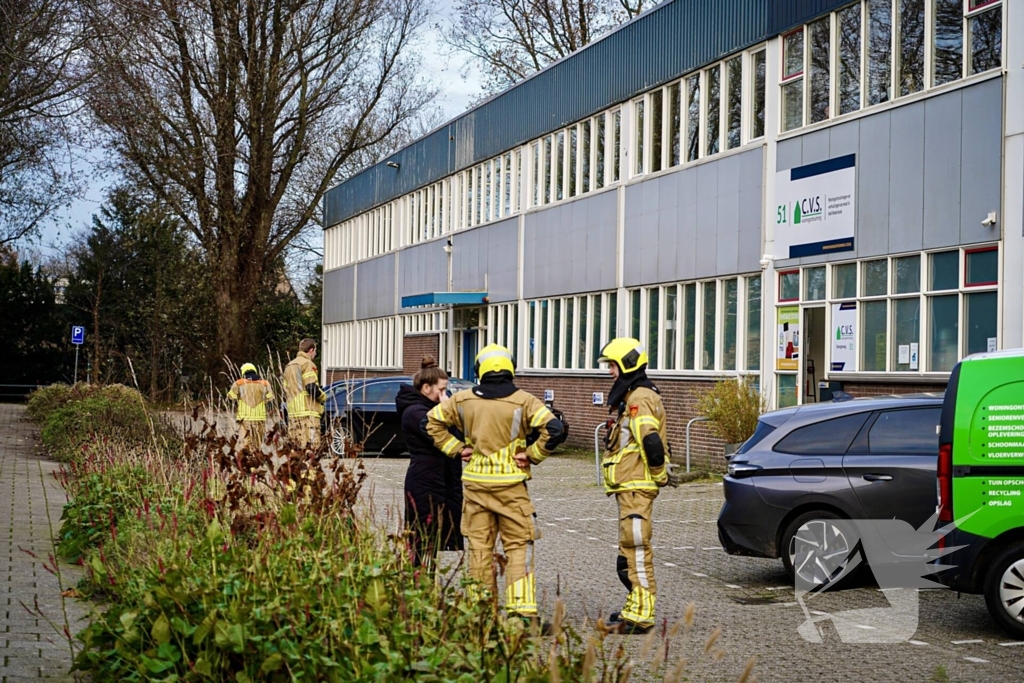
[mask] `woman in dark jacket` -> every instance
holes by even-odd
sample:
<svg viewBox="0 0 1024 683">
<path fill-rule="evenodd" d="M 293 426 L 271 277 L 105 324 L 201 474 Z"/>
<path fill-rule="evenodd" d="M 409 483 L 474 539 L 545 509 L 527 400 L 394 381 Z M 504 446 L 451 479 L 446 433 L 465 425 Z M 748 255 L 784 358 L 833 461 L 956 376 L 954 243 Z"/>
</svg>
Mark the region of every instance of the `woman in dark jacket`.
<svg viewBox="0 0 1024 683">
<path fill-rule="evenodd" d="M 436 448 L 431 438 L 425 431 L 426 413 L 446 397 L 448 377 L 431 356 L 423 358 L 420 372 L 414 376 L 412 385 L 402 385 L 396 398 L 396 404 L 406 444 L 411 456 L 405 480 L 405 523 L 410 534 L 412 561 L 417 566 L 433 563 L 438 550 L 463 550 L 463 538 L 460 531 L 462 500 L 462 461 L 456 458 L 449 458 Z"/>
</svg>

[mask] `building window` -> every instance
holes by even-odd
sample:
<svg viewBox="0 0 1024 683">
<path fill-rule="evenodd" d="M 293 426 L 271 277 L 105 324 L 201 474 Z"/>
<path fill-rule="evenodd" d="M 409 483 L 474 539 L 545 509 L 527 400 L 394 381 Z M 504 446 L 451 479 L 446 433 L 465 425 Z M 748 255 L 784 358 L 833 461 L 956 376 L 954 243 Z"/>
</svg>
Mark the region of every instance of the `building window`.
<svg viewBox="0 0 1024 683">
<path fill-rule="evenodd" d="M 809 53 L 810 84 L 809 99 L 809 123 L 814 123 L 828 119 L 830 115 L 830 73 L 831 69 L 830 18 L 827 16 L 808 25 L 807 36 L 810 48 Z"/>
<path fill-rule="evenodd" d="M 726 149 L 733 149 L 739 147 L 742 143 L 741 127 L 742 115 L 742 89 L 743 85 L 742 68 L 742 56 L 738 56 L 728 60 L 725 65 L 727 80 L 726 122 Z"/>
<path fill-rule="evenodd" d="M 714 370 L 716 361 L 716 335 L 717 281 L 702 282 L 702 329 L 703 343 L 701 347 L 701 370 Z"/>
<path fill-rule="evenodd" d="M 862 0 L 782 36 L 783 67 L 781 85 L 782 132 L 890 101 L 895 97 L 904 97 L 972 75 L 999 68 L 1002 63 L 1002 0 L 983 2 L 955 0 Z"/>
<path fill-rule="evenodd" d="M 900 97 L 918 92 L 924 88 L 925 34 L 925 0 L 899 0 L 899 59 Z"/>
<path fill-rule="evenodd" d="M 826 299 L 825 274 L 825 266 L 805 269 L 804 274 L 804 300 L 809 301 L 818 301 Z"/>
<path fill-rule="evenodd" d="M 1002 10 L 1001 3 L 971 0 L 971 11 L 982 8 L 968 18 L 968 27 L 970 46 L 970 74 L 976 74 L 1001 67 L 1002 62 Z"/>
<path fill-rule="evenodd" d="M 660 288 L 656 287 L 647 290 L 646 295 L 647 302 L 646 311 L 647 326 L 646 337 L 646 346 L 649 356 L 649 368 L 653 370 L 659 368 L 658 358 L 660 337 L 659 333 L 661 317 L 660 304 Z"/>
<path fill-rule="evenodd" d="M 595 178 L 595 189 L 600 189 L 604 187 L 605 181 L 605 154 L 606 118 L 606 114 L 600 114 L 596 119 L 596 136 L 595 145 L 596 149 Z"/>
<path fill-rule="evenodd" d="M 722 349 L 722 369 L 728 371 L 737 370 L 737 330 L 739 302 L 738 297 L 738 283 L 737 278 L 722 280 L 722 295 L 723 299 L 721 328 L 723 332 Z"/>
<path fill-rule="evenodd" d="M 700 140 L 700 75 L 696 74 L 686 79 L 687 95 L 687 161 L 694 161 L 699 158 Z"/>
<path fill-rule="evenodd" d="M 527 302 L 528 351 L 526 366 L 531 369 L 599 370 L 598 358 L 603 344 L 614 336 L 614 305 L 616 294 L 612 292 Z M 513 338 L 518 327 L 514 322 L 510 333 Z"/>
<path fill-rule="evenodd" d="M 644 144 L 646 136 L 645 103 L 642 98 L 634 103 L 635 129 L 635 146 L 634 144 L 635 173 L 639 175 L 644 173 Z"/>
<path fill-rule="evenodd" d="M 803 29 L 799 29 L 783 36 L 783 43 L 782 105 L 783 111 L 783 132 L 803 126 L 803 105 L 804 35 Z"/>
<path fill-rule="evenodd" d="M 574 197 L 577 192 L 577 172 L 578 150 L 578 131 L 576 126 L 569 128 L 568 163 L 568 176 L 567 185 L 568 191 L 567 193 L 569 197 Z"/>
<path fill-rule="evenodd" d="M 784 298 L 787 289 L 782 278 L 803 278 L 804 288 L 800 302 L 819 303 L 826 291 L 830 293 L 826 310 L 837 316 L 840 303 L 847 312 L 852 304 L 856 307 L 856 317 L 855 328 L 856 367 L 847 368 L 845 372 L 864 372 L 947 373 L 965 355 L 998 349 L 998 312 L 999 253 L 997 245 L 983 246 L 904 255 L 822 266 L 813 266 L 780 274 L 780 302 L 789 302 L 788 308 L 793 310 L 792 300 Z M 826 353 L 830 354 L 831 345 L 826 342 Z M 844 373 L 833 373 L 834 377 L 842 377 Z"/>
<path fill-rule="evenodd" d="M 682 123 L 681 114 L 681 103 L 680 98 L 681 92 L 680 83 L 675 83 L 668 88 L 669 111 L 669 137 L 670 153 L 669 164 L 674 167 L 681 163 L 681 127 Z"/>
<path fill-rule="evenodd" d="M 696 320 L 697 299 L 696 294 L 696 283 L 683 285 L 683 312 L 684 316 L 683 331 L 683 338 L 682 369 L 687 370 L 695 370 L 695 348 L 697 335 Z"/>
<path fill-rule="evenodd" d="M 591 120 L 588 119 L 581 124 L 580 140 L 581 146 L 580 152 L 581 168 L 581 192 L 585 194 L 591 190 L 591 172 L 592 126 Z"/>
<path fill-rule="evenodd" d="M 940 85 L 960 79 L 963 71 L 963 0 L 935 0 L 933 28 L 933 85 Z"/>
<path fill-rule="evenodd" d="M 746 369 L 750 371 L 760 371 L 761 344 L 762 280 L 760 275 L 746 278 Z"/>
<path fill-rule="evenodd" d="M 860 91 L 861 79 L 861 29 L 862 5 L 858 3 L 838 12 L 837 27 L 839 70 L 838 74 L 837 93 L 839 114 L 844 114 L 859 110 L 861 105 Z"/>
<path fill-rule="evenodd" d="M 620 159 L 621 137 L 621 110 L 615 110 L 612 115 L 612 154 L 613 154 L 611 174 L 612 178 L 611 182 L 618 182 L 620 178 Z"/>
<path fill-rule="evenodd" d="M 651 172 L 657 172 L 662 169 L 663 141 L 663 132 L 664 118 L 663 114 L 664 98 L 664 94 L 662 89 L 658 89 L 651 93 L 650 100 L 651 111 L 650 138 L 651 138 L 650 165 Z"/>
<path fill-rule="evenodd" d="M 784 271 L 779 273 L 779 300 L 783 302 L 798 301 L 800 297 L 800 270 L 794 270 L 792 271 Z"/>
<path fill-rule="evenodd" d="M 556 145 L 553 158 L 554 174 L 554 188 L 553 193 L 555 200 L 561 201 L 564 197 L 565 163 L 565 131 L 559 131 L 555 136 Z"/>
<path fill-rule="evenodd" d="M 751 117 L 752 121 L 751 140 L 763 137 L 765 133 L 765 113 L 766 103 L 765 99 L 766 87 L 766 51 L 761 50 L 752 54 L 752 89 L 753 93 Z"/>
<path fill-rule="evenodd" d="M 716 154 L 720 151 L 721 137 L 721 117 L 720 113 L 721 101 L 721 67 L 717 65 L 705 71 L 707 87 L 706 134 L 706 144 L 705 151 L 708 156 Z"/>
<path fill-rule="evenodd" d="M 543 141 L 544 149 L 544 160 L 542 180 L 543 203 L 546 204 L 550 203 L 552 199 L 551 187 L 552 179 L 552 136 L 546 136 Z"/>
</svg>

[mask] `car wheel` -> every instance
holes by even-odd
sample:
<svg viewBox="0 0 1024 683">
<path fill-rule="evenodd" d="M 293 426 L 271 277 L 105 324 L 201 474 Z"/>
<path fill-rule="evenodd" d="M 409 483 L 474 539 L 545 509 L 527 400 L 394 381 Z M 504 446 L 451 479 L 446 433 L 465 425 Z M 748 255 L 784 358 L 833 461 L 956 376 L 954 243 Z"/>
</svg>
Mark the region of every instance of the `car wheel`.
<svg viewBox="0 0 1024 683">
<path fill-rule="evenodd" d="M 335 456 L 342 457 L 346 456 L 346 449 L 351 440 L 350 435 L 344 424 L 339 420 L 335 420 L 332 425 L 330 432 L 330 450 Z"/>
<path fill-rule="evenodd" d="M 1024 543 L 1018 542 L 1007 546 L 995 559 L 986 575 L 984 589 L 987 606 L 994 619 L 1005 632 L 1018 639 L 1024 639 Z"/>
<path fill-rule="evenodd" d="M 856 547 L 857 537 L 848 521 L 833 512 L 821 510 L 808 512 L 797 517 L 787 527 L 782 538 L 782 561 L 787 572 L 794 581 L 799 580 L 800 585 L 806 587 L 819 587 L 828 584 L 835 588 L 849 581 L 856 569 L 848 571 L 852 551 Z"/>
</svg>

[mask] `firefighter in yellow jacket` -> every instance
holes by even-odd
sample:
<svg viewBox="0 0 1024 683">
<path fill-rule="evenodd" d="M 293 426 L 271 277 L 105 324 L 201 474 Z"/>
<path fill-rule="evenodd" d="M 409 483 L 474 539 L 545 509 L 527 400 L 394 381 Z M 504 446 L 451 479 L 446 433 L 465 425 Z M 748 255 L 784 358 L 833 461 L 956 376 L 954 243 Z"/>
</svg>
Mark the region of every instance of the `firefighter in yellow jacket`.
<svg viewBox="0 0 1024 683">
<path fill-rule="evenodd" d="M 256 367 L 251 363 L 244 363 L 240 369 L 241 376 L 232 386 L 228 394 L 230 400 L 237 402 L 236 418 L 237 422 L 238 444 L 240 448 L 259 449 L 264 440 L 266 432 L 267 404 L 273 402 L 273 394 L 267 381 L 259 377 Z"/>
<path fill-rule="evenodd" d="M 327 396 L 320 387 L 318 370 L 313 361 L 316 355 L 316 343 L 311 338 L 301 340 L 298 354 L 286 366 L 284 372 L 284 383 L 289 424 L 289 430 L 296 447 L 317 449 L 320 439 L 320 419 Z"/>
<path fill-rule="evenodd" d="M 654 625 L 656 590 L 651 544 L 653 503 L 662 486 L 678 486 L 678 477 L 669 471 L 669 451 L 664 407 L 657 388 L 646 375 L 648 356 L 638 340 L 630 338 L 615 338 L 603 348 L 599 360 L 608 364 L 610 374 L 615 378 L 607 404 L 614 415 L 607 436 L 603 467 L 606 495 L 615 495 L 618 507 L 619 537 L 618 576 L 629 592 L 623 610 L 611 614 L 609 625 L 624 633 L 646 633 Z"/>
<path fill-rule="evenodd" d="M 467 463 L 463 472 L 464 494 L 461 530 L 469 544 L 469 575 L 494 594 L 498 591 L 492 559 L 499 534 L 507 560 L 505 580 L 505 608 L 509 615 L 533 620 L 537 614 L 532 560 L 533 542 L 538 536 L 535 526 L 535 510 L 527 490 L 526 481 L 531 478 L 530 468 L 544 460 L 568 436 L 563 424 L 541 401 L 514 385 L 515 366 L 511 353 L 504 347 L 493 344 L 483 347 L 476 358 L 475 370 L 480 382 L 476 387 L 458 392 L 432 409 L 427 416 L 427 430 L 439 449 L 449 457 L 459 457 Z"/>
</svg>

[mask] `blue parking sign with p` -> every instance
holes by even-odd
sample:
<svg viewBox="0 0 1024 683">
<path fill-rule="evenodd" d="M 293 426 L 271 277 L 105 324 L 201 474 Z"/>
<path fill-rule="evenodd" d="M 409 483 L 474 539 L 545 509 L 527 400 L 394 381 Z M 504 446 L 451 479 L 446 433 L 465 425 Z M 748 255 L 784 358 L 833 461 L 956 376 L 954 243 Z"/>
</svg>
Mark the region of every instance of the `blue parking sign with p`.
<svg viewBox="0 0 1024 683">
<path fill-rule="evenodd" d="M 73 326 L 72 328 L 71 343 L 75 345 L 82 345 L 84 342 L 85 332 L 85 328 L 82 326 Z"/>
</svg>

